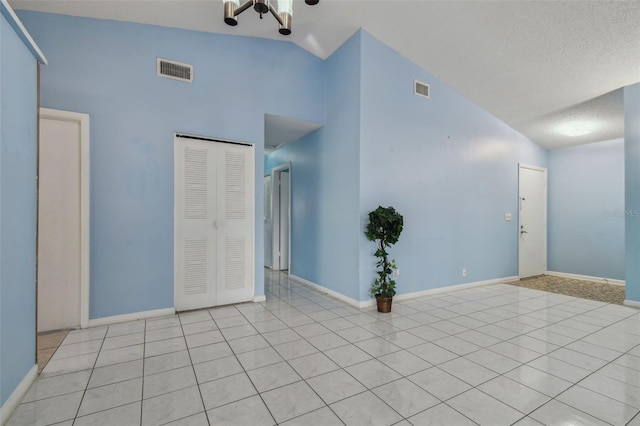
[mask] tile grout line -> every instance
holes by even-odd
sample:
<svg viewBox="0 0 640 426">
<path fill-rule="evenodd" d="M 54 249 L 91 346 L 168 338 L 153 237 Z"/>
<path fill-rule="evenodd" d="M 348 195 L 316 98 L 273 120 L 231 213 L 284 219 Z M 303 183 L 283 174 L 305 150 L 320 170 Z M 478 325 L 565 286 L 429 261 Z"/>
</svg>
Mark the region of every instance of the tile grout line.
<svg viewBox="0 0 640 426">
<path fill-rule="evenodd" d="M 572 385 L 554 397 L 550 397 L 550 400 L 538 407 L 532 410 L 528 413 L 525 413 L 525 416 L 527 416 L 539 408 L 545 405 L 551 401 L 556 399 L 556 397 L 560 395 L 577 385 L 588 377 L 595 373 L 601 369 L 613 363 L 618 359 L 628 353 L 636 347 L 640 346 L 640 345 L 636 345 L 635 347 L 630 349 L 625 352 L 621 353 L 618 357 L 610 361 L 604 360 L 601 359 L 588 354 L 584 354 L 581 352 L 576 352 L 582 354 L 586 356 L 591 356 L 602 361 L 606 361 L 608 362 L 598 369 L 592 372 L 588 375 L 576 382 L 567 381 L 570 383 L 572 383 Z M 581 337 L 563 345 L 555 345 L 559 347 L 555 349 L 529 361 L 526 363 L 521 363 L 521 365 L 527 365 L 531 362 L 543 356 L 547 356 L 552 353 L 561 349 L 573 350 L 566 347 L 589 336 L 593 334 L 601 331 L 606 328 L 614 325 L 627 319 L 637 314 L 633 314 L 621 318 L 617 321 L 615 321 L 605 326 L 597 326 L 600 328 Z M 610 304 L 606 304 L 602 306 L 595 306 L 591 309 L 586 310 L 571 316 L 558 320 L 546 325 L 547 326 L 537 328 L 526 333 L 520 333 L 520 335 L 515 337 L 524 336 L 531 332 L 541 328 L 545 328 L 553 324 L 557 324 L 566 320 L 571 319 L 578 316 L 583 315 L 589 312 L 595 311 L 605 306 L 607 306 Z M 553 306 L 558 306 L 567 303 L 573 302 L 573 299 L 568 301 L 559 303 Z M 540 311 L 549 308 L 541 308 L 525 314 L 525 316 L 533 312 Z M 541 370 L 538 370 L 546 374 L 556 377 L 555 375 Z M 521 413 L 521 411 L 514 407 L 512 407 L 505 403 L 501 401 L 504 404 L 512 408 Z M 504 376 L 508 371 L 504 373 L 499 373 L 499 376 Z M 484 382 L 474 387 L 476 388 L 487 382 Z M 581 330 L 577 329 L 577 331 L 584 332 L 586 330 Z M 573 337 L 566 336 L 562 335 L 562 336 L 567 337 L 573 339 Z M 558 361 L 564 362 L 566 361 L 558 359 Z M 525 384 L 519 383 L 523 386 L 527 387 L 529 386 L 523 385 Z M 464 357 L 469 354 L 459 356 Z M 493 396 L 487 394 L 488 396 L 493 398 Z M 479 389 L 478 390 L 486 394 L 486 393 Z M 569 328 L 574 328 L 569 326 L 565 326 Z M 507 339 L 503 341 L 511 340 L 512 339 Z M 437 343 L 433 342 L 432 343 L 437 345 Z M 501 322 L 500 320 L 495 322 Z M 498 327 L 502 327 L 499 324 Z M 559 399 L 558 402 L 562 402 Z M 518 368 L 517 366 L 513 369 Z M 447 349 L 446 347 L 442 349 Z M 530 368 L 535 368 L 534 366 Z M 518 315 L 515 315 L 513 318 Z M 573 407 L 571 408 L 578 409 Z M 472 360 L 468 360 L 472 362 Z M 535 389 L 532 390 L 536 391 Z M 577 409 L 580 411 L 582 410 Z M 446 309 L 446 307 L 443 308 Z M 559 378 L 565 380 L 565 379 Z M 573 296 L 568 296 L 571 297 Z M 461 333 L 456 333 L 459 334 Z M 534 338 L 536 337 L 531 337 Z M 543 342 L 545 341 L 540 341 Z M 474 342 L 469 342 L 472 343 Z M 546 342 L 549 343 L 551 342 Z M 595 345 L 598 346 L 600 345 Z M 473 351 L 476 352 L 478 351 Z M 492 380 L 494 379 L 489 379 Z M 616 401 L 619 402 L 621 401 Z M 587 414 L 589 413 L 584 413 Z"/>
<path fill-rule="evenodd" d="M 143 342 L 142 365 L 142 373 L 141 392 L 140 407 L 140 411 L 139 424 L 142 425 L 143 423 L 143 417 L 144 397 L 144 393 L 145 371 L 145 366 L 146 344 L 147 322 L 145 318 L 144 322 L 143 337 Z"/>
<path fill-rule="evenodd" d="M 640 419 L 640 410 L 636 415 L 631 418 L 625 425 L 630 425 L 632 421 L 634 421 L 636 419 Z"/>
<path fill-rule="evenodd" d="M 184 333 L 184 325 L 180 316 L 178 312 L 177 314 L 178 318 L 182 332 L 186 350 L 190 363 L 193 372 L 194 378 L 202 404 L 207 424 L 211 424 L 206 407 L 200 386 L 191 354 L 187 341 L 187 337 Z M 215 324 L 210 312 L 207 310 L 208 315 Z M 199 413 L 194 413 L 196 414 L 191 414 L 184 417 L 183 418 L 198 414 Z"/>
<path fill-rule="evenodd" d="M 298 415 L 284 421 L 289 421 L 298 418 L 307 414 L 321 409 L 326 407 L 344 424 L 341 418 L 335 412 L 317 392 L 312 386 L 307 383 L 306 379 L 303 378 L 297 371 L 289 362 L 289 360 L 285 359 L 270 341 L 264 337 L 260 331 L 256 329 L 259 335 L 266 341 L 270 348 L 276 352 L 288 366 L 300 377 L 300 380 L 292 383 L 287 384 L 265 391 L 266 392 L 282 388 L 286 386 L 300 382 L 304 382 L 324 404 L 324 407 L 320 407 L 316 409 L 309 412 Z M 247 376 L 258 393 L 258 394 L 265 405 L 276 422 L 276 424 L 279 424 L 275 417 L 266 403 L 263 398 L 261 392 L 259 392 L 253 381 L 249 375 L 248 372 L 241 363 L 240 363 Z M 309 342 L 307 342 L 305 338 L 296 332 L 292 327 L 285 323 L 288 326 L 287 329 L 290 330 L 298 336 L 300 337 L 300 339 L 312 345 L 316 349 L 318 349 Z M 265 310 L 269 311 L 273 314 L 269 309 L 263 306 Z M 248 320 L 244 314 L 241 311 L 240 313 Z M 282 344 L 290 343 L 292 342 L 285 342 Z M 280 329 L 275 331 L 281 331 Z M 237 358 L 237 354 L 233 353 L 235 354 Z M 274 363 L 270 365 L 275 365 Z"/>
<path fill-rule="evenodd" d="M 527 365 L 543 356 L 548 356 L 548 354 L 544 354 L 526 363 L 521 364 L 526 365 L 539 371 L 543 373 L 557 378 L 565 381 L 572 384 L 570 386 L 562 391 L 556 395 L 552 397 L 528 386 L 525 384 L 518 382 L 516 382 L 535 391 L 541 393 L 550 398 L 548 401 L 536 408 L 525 414 L 526 418 L 527 417 L 534 412 L 540 408 L 548 404 L 552 401 L 555 401 L 562 404 L 584 413 L 599 420 L 603 421 L 605 420 L 601 419 L 578 408 L 564 403 L 556 398 L 563 394 L 572 388 L 579 385 L 580 382 L 591 376 L 595 374 L 602 369 L 611 364 L 616 360 L 623 356 L 636 347 L 640 346 L 640 345 L 636 345 L 635 347 L 627 351 L 622 353 L 617 357 L 610 361 L 604 360 L 593 356 L 588 354 L 584 354 L 581 352 L 577 352 L 584 355 L 593 357 L 602 361 L 608 361 L 603 366 L 591 372 L 586 376 L 579 380 L 574 382 L 563 378 L 556 375 L 539 369 L 533 366 Z M 624 317 L 620 319 L 620 320 L 603 327 L 598 330 L 592 332 L 582 337 L 564 345 L 556 345 L 560 347 L 548 353 L 554 352 L 560 349 L 565 349 L 572 350 L 566 347 L 572 344 L 585 338 L 596 333 L 597 333 L 610 326 L 618 323 L 628 318 L 629 317 Z M 584 313 L 599 309 L 601 307 L 596 307 L 596 308 L 580 313 L 568 318 L 572 318 L 576 316 L 583 315 Z M 500 375 L 510 379 L 509 377 L 505 376 L 507 372 Z M 606 395 L 601 394 L 598 392 L 593 392 L 604 396 L 608 398 Z M 565 320 L 561 320 L 553 323 L 554 324 Z M 620 402 L 612 398 L 609 398 L 615 401 Z M 479 389 L 478 390 L 486 394 L 486 393 Z M 558 361 L 565 362 L 567 361 L 559 360 Z M 514 407 L 510 407 L 519 411 Z M 633 408 L 638 410 L 638 408 L 634 407 Z M 502 402 L 507 405 L 509 404 Z M 491 395 L 488 396 L 492 397 Z"/>
<path fill-rule="evenodd" d="M 96 369 L 103 368 L 111 367 L 131 362 L 135 362 L 136 360 L 125 361 L 106 365 L 101 367 L 97 367 L 97 362 L 102 351 L 102 347 L 106 341 L 107 337 L 105 332 L 105 336 L 103 339 L 103 344 L 101 345 L 101 349 L 97 352 L 96 361 L 94 362 L 94 366 L 90 369 L 71 372 L 65 373 L 61 375 L 72 374 L 82 371 L 87 371 L 91 370 L 90 376 L 89 380 L 85 389 L 85 393 L 89 391 L 89 390 L 98 389 L 108 386 L 126 382 L 129 381 L 134 380 L 137 378 L 129 379 L 125 379 L 109 383 L 94 387 L 90 389 L 88 388 L 91 378 Z M 123 404 L 89 413 L 83 416 L 76 415 L 73 420 L 102 412 L 132 404 L 138 401 L 134 401 Z M 121 349 L 133 346 L 137 346 L 137 344 L 126 346 L 112 349 L 113 350 Z M 139 360 L 142 361 L 144 370 L 144 346 L 143 348 L 143 358 Z M 142 404 L 142 397 L 140 401 Z M 143 379 L 144 375 L 140 378 Z M 134 334 L 138 332 L 133 333 L 128 334 Z M 100 340 L 98 339 L 92 339 L 95 340 Z"/>
<path fill-rule="evenodd" d="M 327 407 L 344 425 L 344 422 L 341 417 L 337 414 L 331 406 L 332 405 L 350 398 L 363 394 L 367 392 L 371 392 L 375 397 L 379 399 L 379 397 L 374 393 L 373 393 L 369 387 L 365 385 L 356 378 L 351 375 L 345 368 L 331 360 L 333 362 L 338 366 L 338 369 L 334 370 L 309 378 L 309 379 L 322 376 L 323 375 L 329 374 L 336 371 L 342 371 L 351 377 L 365 388 L 365 390 L 338 400 L 328 404 L 317 392 L 307 381 L 308 380 L 299 375 L 296 369 L 290 364 L 288 360 L 282 357 L 284 362 L 302 379 L 300 381 L 304 382 L 324 404 L 325 407 Z M 320 353 L 324 354 L 325 353 L 310 342 L 304 337 L 299 334 L 290 326 L 288 328 L 301 338 L 299 339 L 309 344 L 313 347 Z M 265 339 L 270 346 L 274 350 L 281 356 L 282 356 L 277 350 L 273 344 L 266 339 Z M 403 416 L 385 403 L 381 400 L 384 404 L 399 415 L 403 420 L 405 416 Z M 303 416 L 309 413 L 304 413 L 287 420 L 285 421 L 289 421 Z M 269 390 L 271 391 L 288 385 L 284 385 L 277 388 L 271 389 Z M 311 411 L 316 411 L 325 408 L 321 407 Z M 315 323 L 321 324 L 319 321 L 314 320 L 314 324 Z M 301 358 L 308 355 L 304 355 L 293 359 Z M 280 298 L 282 300 L 286 303 L 287 302 Z M 355 366 L 360 363 L 356 363 Z M 348 344 L 353 344 L 352 342 Z M 342 346 L 347 346 L 346 344 Z M 293 383 L 300 382 L 298 381 Z M 267 310 L 269 309 L 265 307 Z M 329 332 L 333 333 L 332 331 Z M 362 361 L 367 362 L 368 361 Z"/>
<path fill-rule="evenodd" d="M 108 330 L 108 326 L 105 330 L 105 334 L 102 339 L 102 342 L 98 351 L 96 355 L 96 358 L 90 371 L 91 371 L 81 399 L 75 414 L 72 419 L 74 424 L 78 417 L 82 404 L 89 389 L 89 385 L 93 376 L 95 370 L 99 355 L 104 344 Z M 94 413 L 89 413 L 92 414 Z"/>
<path fill-rule="evenodd" d="M 519 421 L 527 417 L 532 413 L 541 407 L 547 404 L 551 401 L 556 400 L 556 397 L 562 394 L 578 384 L 585 379 L 591 375 L 594 374 L 601 369 L 608 365 L 612 363 L 617 359 L 618 359 L 626 354 L 631 350 L 633 350 L 633 348 L 628 351 L 623 353 L 618 357 L 613 360 L 609 361 L 609 362 L 587 376 L 574 383 L 568 388 L 564 390 L 557 395 L 553 397 L 549 397 L 548 395 L 544 395 L 550 398 L 549 401 L 546 402 L 538 407 L 535 408 L 528 413 L 525 413 L 523 417 L 518 420 Z M 521 365 L 527 365 L 531 362 L 542 357 L 543 356 L 547 356 L 551 353 L 564 348 L 570 350 L 572 350 L 565 347 L 577 341 L 581 340 L 590 335 L 598 332 L 606 328 L 624 320 L 634 315 L 629 315 L 629 316 L 621 318 L 620 320 L 603 327 L 599 326 L 601 328 L 588 334 L 582 337 L 564 345 L 556 345 L 559 346 L 559 347 L 551 351 L 546 354 L 543 354 L 539 357 L 535 358 L 532 360 L 526 363 L 521 363 Z M 517 411 L 517 412 L 521 413 L 523 412 L 517 409 L 518 408 L 513 407 L 506 403 L 502 401 L 498 400 L 491 395 L 487 394 L 488 393 L 481 391 L 483 390 L 478 387 L 491 380 L 493 380 L 496 378 L 493 378 L 473 387 L 473 389 L 477 389 L 478 391 L 482 392 L 486 395 Z M 570 318 L 573 318 L 577 316 L 585 314 L 586 312 L 590 312 L 598 309 L 602 307 L 601 306 L 599 307 L 594 307 L 594 308 L 580 313 L 576 313 L 576 315 L 571 316 L 564 319 L 553 322 L 550 324 L 556 324 Z M 515 367 L 515 368 L 508 371 L 504 373 L 499 373 L 498 377 L 503 376 L 509 379 L 505 374 L 519 367 Z M 550 373 L 540 370 L 538 370 L 546 374 L 556 377 L 558 377 Z M 566 301 L 568 302 L 563 302 L 556 305 L 554 306 L 562 305 L 560 304 L 569 303 L 573 301 Z M 539 329 L 547 327 L 549 324 L 547 325 L 530 331 L 530 332 Z M 545 309 L 549 309 L 547 308 L 542 308 L 537 310 L 531 311 L 534 312 L 539 311 Z M 527 335 L 529 332 L 525 333 L 521 333 L 518 337 L 525 335 Z M 515 382 L 523 386 L 527 387 L 529 388 L 527 385 L 517 382 Z M 503 342 L 505 342 L 512 339 L 505 339 L 507 340 L 503 340 Z M 571 407 L 573 408 L 578 410 L 579 411 L 583 411 L 578 409 L 575 407 Z M 531 388 L 529 389 L 531 389 L 537 392 L 540 392 L 536 390 Z M 447 404 L 447 405 L 453 409 L 456 409 L 454 408 Z M 583 355 L 591 356 L 592 355 L 584 354 Z M 561 401 L 557 400 L 557 402 L 563 403 Z M 511 318 L 514 318 L 519 315 L 515 315 L 515 316 Z M 433 342 L 432 343 L 437 345 L 437 343 Z M 585 414 L 590 415 L 589 413 L 585 413 Z M 565 362 L 562 360 L 558 360 L 563 362 Z M 573 328 L 569 326 L 568 326 L 566 327 Z M 577 330 L 580 331 L 585 331 L 583 330 Z M 635 347 L 640 346 L 639 344 Z M 467 355 L 463 355 L 462 357 L 466 356 Z M 599 359 L 600 358 L 594 357 L 595 358 Z M 472 362 L 474 361 L 470 360 L 468 360 Z M 560 379 L 565 380 L 565 379 L 560 378 Z M 448 400 L 453 398 L 453 397 L 448 399 Z M 500 321 L 495 321 L 498 322 L 502 322 Z M 478 352 L 479 350 L 478 351 L 474 351 L 474 352 Z M 525 316 L 527 315 L 529 314 L 525 314 Z M 536 367 L 532 367 L 530 368 L 534 368 Z M 567 381 L 570 383 L 572 382 Z M 498 327 L 500 327 L 499 324 Z M 567 337 L 569 336 L 564 336 Z M 472 343 L 474 342 L 469 342 Z M 442 348 L 445 349 L 447 348 Z M 577 352 L 580 353 L 582 352 Z M 606 360 L 601 360 L 604 361 Z"/>
<path fill-rule="evenodd" d="M 268 405 L 264 399 L 262 393 L 258 389 L 256 385 L 248 373 L 248 371 L 239 359 L 237 353 L 231 348 L 233 354 L 240 365 L 244 373 L 247 377 L 251 383 L 260 399 L 268 411 L 276 425 L 280 423 L 276 420 L 271 408 Z M 271 349 L 275 351 L 281 357 L 285 363 L 286 361 L 273 345 L 268 341 L 246 316 L 242 311 L 238 310 L 243 318 L 248 321 L 261 338 L 265 340 Z M 297 381 L 292 383 L 264 391 L 267 392 L 273 390 L 278 389 L 291 384 L 299 382 Z M 230 348 L 231 346 L 226 338 L 223 333 L 223 336 Z M 298 374 L 296 370 L 287 363 L 292 370 L 297 374 Z M 256 370 L 263 367 L 258 367 L 253 370 Z M 289 327 L 287 328 L 290 329 L 295 333 L 296 332 Z M 271 364 L 267 366 L 275 365 L 276 364 Z M 268 311 L 266 307 L 263 308 Z M 244 337 L 250 337 L 249 335 Z M 236 340 L 235 338 L 230 340 Z M 285 421 L 292 420 L 289 419 Z M 289 325 L 285 323 L 287 326 Z"/>
</svg>

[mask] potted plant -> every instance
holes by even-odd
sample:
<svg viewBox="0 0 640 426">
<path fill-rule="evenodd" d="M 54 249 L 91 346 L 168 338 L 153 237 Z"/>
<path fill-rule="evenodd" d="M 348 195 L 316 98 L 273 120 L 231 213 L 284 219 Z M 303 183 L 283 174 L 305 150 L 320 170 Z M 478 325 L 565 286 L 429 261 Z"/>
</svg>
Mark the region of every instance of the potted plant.
<svg viewBox="0 0 640 426">
<path fill-rule="evenodd" d="M 374 254 L 378 259 L 376 265 L 377 269 L 376 272 L 378 276 L 373 283 L 371 289 L 371 295 L 376 297 L 378 312 L 391 312 L 391 307 L 392 299 L 396 292 L 396 284 L 393 275 L 397 268 L 395 259 L 389 261 L 387 249 L 398 241 L 400 235 L 403 229 L 403 216 L 396 211 L 392 206 L 386 207 L 380 206 L 369 213 L 369 222 L 366 228 L 365 234 L 370 241 L 377 241 L 377 248 Z"/>
</svg>

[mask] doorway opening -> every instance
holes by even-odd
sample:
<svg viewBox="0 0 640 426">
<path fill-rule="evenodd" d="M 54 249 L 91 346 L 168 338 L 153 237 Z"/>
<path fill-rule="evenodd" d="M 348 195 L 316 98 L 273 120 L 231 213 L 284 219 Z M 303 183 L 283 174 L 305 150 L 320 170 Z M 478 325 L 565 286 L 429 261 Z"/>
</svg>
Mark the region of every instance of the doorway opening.
<svg viewBox="0 0 640 426">
<path fill-rule="evenodd" d="M 264 261 L 265 267 L 272 269 L 273 267 L 273 229 L 272 206 L 272 178 L 270 174 L 264 177 L 264 240 L 265 244 L 264 253 Z"/>
</svg>

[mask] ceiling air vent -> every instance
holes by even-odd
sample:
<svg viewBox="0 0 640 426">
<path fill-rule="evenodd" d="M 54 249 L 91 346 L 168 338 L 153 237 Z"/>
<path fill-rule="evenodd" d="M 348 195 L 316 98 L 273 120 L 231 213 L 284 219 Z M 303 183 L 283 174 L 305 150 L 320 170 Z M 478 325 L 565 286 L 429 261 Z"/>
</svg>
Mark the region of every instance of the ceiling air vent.
<svg viewBox="0 0 640 426">
<path fill-rule="evenodd" d="M 414 80 L 414 94 L 420 96 L 427 98 L 430 98 L 430 88 L 428 84 L 420 82 L 421 81 Z"/>
<path fill-rule="evenodd" d="M 185 82 L 193 82 L 193 66 L 188 64 L 182 63 L 161 58 L 157 58 L 157 75 L 161 77 L 173 79 Z"/>
</svg>

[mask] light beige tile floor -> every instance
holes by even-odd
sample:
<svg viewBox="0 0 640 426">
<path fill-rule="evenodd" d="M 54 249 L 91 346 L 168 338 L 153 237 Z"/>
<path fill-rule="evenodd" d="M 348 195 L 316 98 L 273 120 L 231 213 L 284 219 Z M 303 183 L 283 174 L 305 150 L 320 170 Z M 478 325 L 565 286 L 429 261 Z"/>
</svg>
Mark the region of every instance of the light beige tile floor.
<svg viewBox="0 0 640 426">
<path fill-rule="evenodd" d="M 378 314 L 374 308 L 358 309 L 287 280 L 286 275 L 266 271 L 265 303 L 236 305 L 184 313 L 174 316 L 70 332 L 9 421 L 9 425 L 248 425 L 474 425 L 640 425 L 640 310 L 502 284 L 479 287 L 394 303 L 392 314 Z"/>
</svg>

